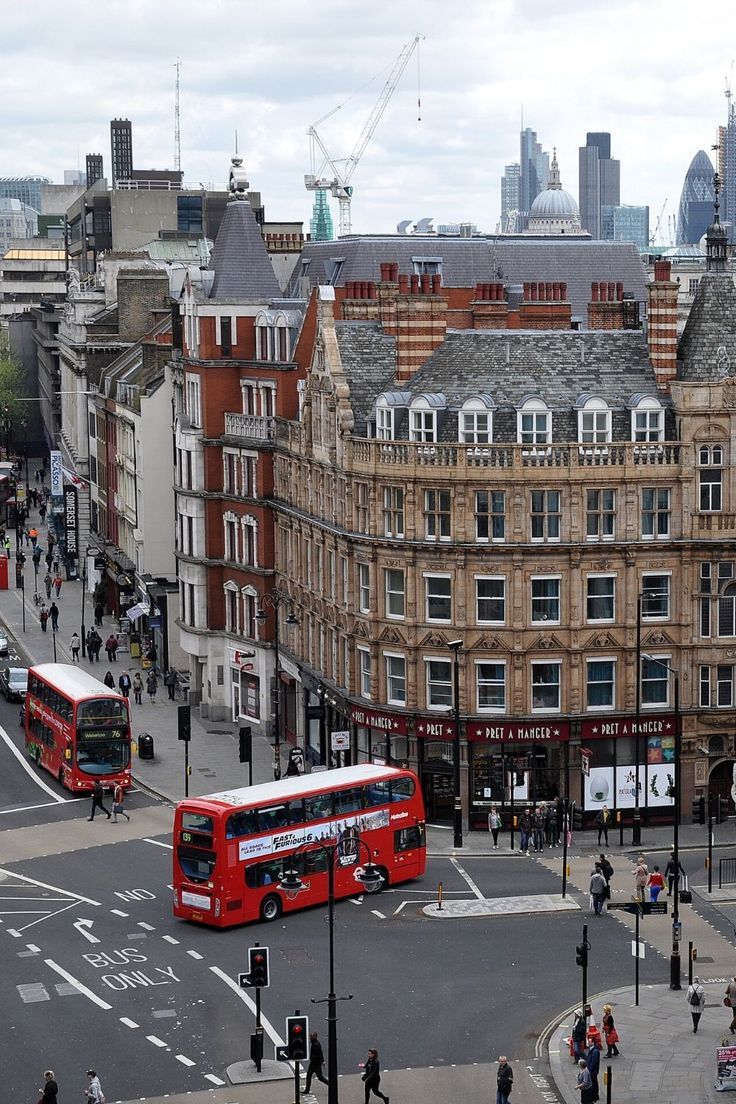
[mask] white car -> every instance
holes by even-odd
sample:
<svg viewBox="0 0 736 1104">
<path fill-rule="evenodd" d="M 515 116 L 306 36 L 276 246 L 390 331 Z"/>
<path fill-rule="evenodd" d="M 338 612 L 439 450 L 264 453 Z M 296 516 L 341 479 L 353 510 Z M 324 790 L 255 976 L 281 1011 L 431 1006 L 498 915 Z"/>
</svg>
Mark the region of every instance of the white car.
<svg viewBox="0 0 736 1104">
<path fill-rule="evenodd" d="M 0 629 L 0 655 L 4 655 L 8 654 L 9 650 L 9 643 L 7 634 L 4 629 Z"/>
</svg>

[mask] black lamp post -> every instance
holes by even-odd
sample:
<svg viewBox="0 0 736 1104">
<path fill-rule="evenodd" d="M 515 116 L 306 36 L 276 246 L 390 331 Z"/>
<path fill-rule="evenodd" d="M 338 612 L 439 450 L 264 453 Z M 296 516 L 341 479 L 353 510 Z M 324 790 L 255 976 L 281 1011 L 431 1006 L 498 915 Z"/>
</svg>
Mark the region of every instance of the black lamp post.
<svg viewBox="0 0 736 1104">
<path fill-rule="evenodd" d="M 292 600 L 288 592 L 274 588 L 271 592 L 261 597 L 260 602 L 261 607 L 255 615 L 256 619 L 263 624 L 268 617 L 268 611 L 265 607 L 269 607 L 274 613 L 274 635 L 275 669 L 274 687 L 272 693 L 272 701 L 274 725 L 274 779 L 278 781 L 281 777 L 281 734 L 279 673 L 280 667 L 279 642 L 279 609 L 285 603 L 292 604 Z M 284 621 L 289 627 L 300 624 L 291 609 Z"/>
<path fill-rule="evenodd" d="M 329 992 L 326 1001 L 328 1008 L 328 1104 L 338 1104 L 337 1013 L 337 999 L 352 999 L 352 994 L 345 998 L 337 998 L 335 991 L 334 927 L 335 921 L 335 891 L 334 878 L 335 866 L 341 864 L 341 859 L 349 856 L 357 865 L 357 855 L 351 853 L 351 849 L 365 849 L 368 855 L 368 861 L 363 869 L 356 866 L 354 877 L 369 894 L 382 888 L 383 876 L 372 860 L 370 849 L 365 842 L 356 837 L 342 843 L 316 844 L 310 843 L 292 853 L 288 861 L 293 861 L 299 856 L 309 855 L 322 854 L 327 861 L 328 881 L 329 980 Z M 293 868 L 286 870 L 278 883 L 278 887 L 292 901 L 300 892 L 308 888 L 308 884 L 303 881 L 295 863 Z M 314 999 L 311 1003 L 324 1003 Z"/>
<path fill-rule="evenodd" d="M 453 779 L 454 801 L 454 848 L 461 848 L 463 844 L 462 804 L 461 799 L 460 720 L 459 665 L 459 653 L 463 644 L 462 640 L 449 641 L 448 646 L 453 651 L 453 703 L 455 734 L 453 744 Z"/>
<path fill-rule="evenodd" d="M 632 829 L 632 846 L 641 846 L 640 779 L 640 762 L 641 690 L 641 642 L 643 611 L 645 601 L 655 600 L 665 598 L 669 603 L 670 597 L 670 590 L 646 590 L 638 592 L 637 599 L 636 645 L 636 675 L 635 720 L 636 727 L 635 744 L 636 771 L 635 784 L 635 804 Z"/>
</svg>

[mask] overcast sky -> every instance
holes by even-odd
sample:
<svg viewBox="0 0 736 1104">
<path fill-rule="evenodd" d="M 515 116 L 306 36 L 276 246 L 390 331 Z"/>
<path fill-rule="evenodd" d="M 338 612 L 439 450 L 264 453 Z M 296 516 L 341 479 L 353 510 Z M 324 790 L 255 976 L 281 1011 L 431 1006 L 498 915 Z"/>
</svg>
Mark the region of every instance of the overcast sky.
<svg viewBox="0 0 736 1104">
<path fill-rule="evenodd" d="M 135 168 L 174 166 L 174 61 L 181 59 L 181 136 L 184 179 L 193 185 L 225 182 L 236 129 L 252 188 L 261 190 L 268 218 L 309 220 L 312 198 L 302 187 L 309 160 L 306 127 L 339 104 L 349 100 L 320 130 L 335 159 L 349 154 L 402 46 L 418 32 L 426 36 L 420 47 L 421 122 L 417 118 L 418 65 L 415 53 L 354 175 L 353 231 L 393 232 L 398 220 L 431 216 L 438 222 L 472 221 L 485 230 L 495 230 L 500 211 L 500 177 L 505 163 L 518 160 L 521 110 L 548 150 L 557 145 L 563 185 L 577 197 L 577 152 L 588 130 L 610 130 L 614 155 L 621 160 L 621 202 L 650 204 L 652 229 L 666 197 L 665 223 L 676 212 L 685 170 L 699 147 L 709 151 L 726 116 L 725 77 L 734 75 L 736 16 L 728 3 L 701 10 L 689 0 L 462 0 L 454 5 L 441 0 L 124 0 L 2 0 L 0 63 L 0 175 L 45 175 L 60 183 L 65 168 L 83 167 L 86 151 L 102 152 L 109 173 L 109 119 L 120 116 L 132 119 Z"/>
</svg>

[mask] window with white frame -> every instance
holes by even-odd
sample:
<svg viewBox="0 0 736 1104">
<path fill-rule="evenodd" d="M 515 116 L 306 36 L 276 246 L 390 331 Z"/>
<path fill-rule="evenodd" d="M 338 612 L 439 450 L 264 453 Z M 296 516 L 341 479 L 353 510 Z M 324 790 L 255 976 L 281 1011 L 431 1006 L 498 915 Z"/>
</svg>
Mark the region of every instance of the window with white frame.
<svg viewBox="0 0 736 1104">
<path fill-rule="evenodd" d="M 255 415 L 259 413 L 257 398 L 257 389 L 255 384 L 241 381 L 242 413 L 251 415 Z"/>
<path fill-rule="evenodd" d="M 459 439 L 462 443 L 471 444 L 487 444 L 493 441 L 493 410 L 488 401 L 481 398 L 473 398 L 465 402 L 459 414 Z"/>
<path fill-rule="evenodd" d="M 451 622 L 452 618 L 451 575 L 437 575 L 425 574 L 426 618 L 427 622 Z"/>
<path fill-rule="evenodd" d="M 632 411 L 632 441 L 637 442 L 658 442 L 664 440 L 664 412 L 658 399 L 651 397 L 643 397 L 638 402 L 636 406 Z"/>
<path fill-rule="evenodd" d="M 561 507 L 561 492 L 538 490 L 531 492 L 531 539 L 535 542 L 555 542 L 560 540 Z"/>
<path fill-rule="evenodd" d="M 552 439 L 552 417 L 550 411 L 542 400 L 534 398 L 528 398 L 517 412 L 517 433 L 519 443 L 526 445 L 544 445 L 550 443 Z"/>
<path fill-rule="evenodd" d="M 409 440 L 419 442 L 436 442 L 437 412 L 435 408 L 431 408 L 426 398 L 419 398 L 413 402 L 409 412 Z"/>
<path fill-rule="evenodd" d="M 384 652 L 386 683 L 387 703 L 393 705 L 404 706 L 406 702 L 406 658 L 400 654 Z"/>
<path fill-rule="evenodd" d="M 720 444 L 710 446 L 701 446 L 698 451 L 699 508 L 701 512 L 721 512 L 722 504 L 724 450 Z"/>
<path fill-rule="evenodd" d="M 475 511 L 475 534 L 477 543 L 501 542 L 505 541 L 505 492 L 494 490 L 477 490 L 474 495 Z"/>
<path fill-rule="evenodd" d="M 452 662 L 448 659 L 425 658 L 426 692 L 426 704 L 428 709 L 447 709 L 451 707 L 453 699 L 452 670 Z"/>
<path fill-rule="evenodd" d="M 384 536 L 391 538 L 403 538 L 405 521 L 404 512 L 404 488 L 396 486 L 383 486 L 383 506 Z"/>
<path fill-rule="evenodd" d="M 385 609 L 387 618 L 403 619 L 405 615 L 405 572 L 400 569 L 384 569 L 385 595 Z"/>
<path fill-rule="evenodd" d="M 475 660 L 476 684 L 476 697 L 477 709 L 479 713 L 500 712 L 506 712 L 506 668 L 504 662 L 484 660 Z"/>
<path fill-rule="evenodd" d="M 670 655 L 659 657 L 641 657 L 641 706 L 667 706 L 669 702 L 669 670 L 664 664 L 669 664 Z M 659 662 L 660 657 L 663 662 Z"/>
<path fill-rule="evenodd" d="M 716 668 L 716 705 L 720 708 L 732 708 L 734 703 L 734 669 L 733 665 L 722 665 L 718 664 Z"/>
<path fill-rule="evenodd" d="M 586 580 L 586 618 L 588 622 L 599 622 L 603 621 L 610 622 L 615 619 L 615 590 L 616 580 L 615 575 L 607 574 L 589 574 Z"/>
<path fill-rule="evenodd" d="M 233 562 L 239 562 L 238 522 L 237 515 L 227 512 L 224 516 L 224 559 Z"/>
<path fill-rule="evenodd" d="M 238 599 L 239 597 L 237 584 L 233 582 L 226 582 L 224 586 L 225 612 L 225 627 L 227 632 L 235 634 L 239 632 L 240 627 L 239 622 Z"/>
<path fill-rule="evenodd" d="M 645 487 L 641 489 L 641 534 L 643 540 L 654 540 L 669 539 L 670 535 L 671 507 L 671 488 Z"/>
<path fill-rule="evenodd" d="M 389 441 L 394 440 L 394 408 L 386 405 L 377 405 L 376 410 L 376 439 Z"/>
<path fill-rule="evenodd" d="M 548 712 L 559 712 L 561 707 L 561 661 L 531 661 L 531 708 L 533 713 Z"/>
<path fill-rule="evenodd" d="M 227 450 L 223 450 L 223 490 L 225 494 L 236 495 L 240 493 L 238 473 L 238 453 Z"/>
<path fill-rule="evenodd" d="M 201 382 L 199 376 L 187 373 L 185 379 L 186 413 L 192 427 L 196 428 L 200 428 L 202 424 L 201 397 Z"/>
<path fill-rule="evenodd" d="M 361 613 L 369 613 L 371 608 L 370 601 L 370 564 L 360 563 L 357 566 L 358 602 L 358 608 Z"/>
<path fill-rule="evenodd" d="M 251 497 L 258 497 L 257 492 L 257 455 L 253 454 L 242 454 L 242 475 L 241 492 L 244 496 Z"/>
<path fill-rule="evenodd" d="M 357 646 L 358 672 L 359 684 L 358 691 L 360 696 L 367 699 L 371 699 L 371 687 L 372 669 L 370 651 L 366 648 Z"/>
<path fill-rule="evenodd" d="M 257 634 L 257 624 L 256 615 L 258 607 L 257 604 L 257 595 L 255 591 L 252 587 L 246 587 L 242 589 L 243 611 L 243 631 L 244 635 L 251 639 L 255 639 Z"/>
<path fill-rule="evenodd" d="M 671 578 L 670 573 L 653 573 L 647 572 L 642 575 L 641 588 L 641 620 L 667 620 L 670 616 Z"/>
<path fill-rule="evenodd" d="M 609 443 L 611 439 L 611 411 L 607 404 L 599 398 L 592 397 L 587 400 L 582 408 L 578 410 L 578 430 L 580 443 L 591 445 Z"/>
<path fill-rule="evenodd" d="M 543 622 L 556 624 L 560 622 L 560 602 L 561 576 L 540 576 L 531 578 L 531 619 L 534 624 Z"/>
<path fill-rule="evenodd" d="M 478 624 L 494 624 L 501 625 L 505 623 L 505 588 L 506 580 L 504 576 L 475 576 L 476 602 L 476 620 Z"/>
<path fill-rule="evenodd" d="M 241 519 L 242 531 L 242 545 L 243 553 L 242 562 L 251 566 L 258 566 L 257 525 L 257 519 L 251 515 L 246 515 Z"/>
<path fill-rule="evenodd" d="M 451 490 L 425 489 L 423 499 L 424 531 L 425 539 L 429 541 L 449 541 L 451 537 Z"/>
<path fill-rule="evenodd" d="M 586 706 L 589 711 L 615 708 L 615 676 L 616 664 L 614 658 L 587 659 L 586 666 Z"/>
<path fill-rule="evenodd" d="M 615 517 L 616 493 L 614 489 L 606 488 L 586 490 L 586 537 L 588 541 L 613 540 L 615 536 Z"/>
<path fill-rule="evenodd" d="M 355 527 L 357 532 L 366 535 L 369 533 L 369 487 L 367 483 L 357 481 L 354 485 L 355 519 Z"/>
</svg>

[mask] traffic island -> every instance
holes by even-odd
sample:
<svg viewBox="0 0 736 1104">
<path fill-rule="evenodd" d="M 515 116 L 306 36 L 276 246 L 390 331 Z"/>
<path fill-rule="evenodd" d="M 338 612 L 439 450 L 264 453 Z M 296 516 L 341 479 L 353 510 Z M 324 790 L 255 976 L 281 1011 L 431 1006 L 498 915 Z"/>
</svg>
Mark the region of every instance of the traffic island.
<svg viewBox="0 0 736 1104">
<path fill-rule="evenodd" d="M 427 917 L 438 919 L 452 919 L 488 917 L 547 912 L 554 913 L 580 911 L 580 905 L 570 896 L 564 898 L 558 895 L 545 894 L 511 897 L 503 897 L 487 899 L 479 898 L 462 901 L 443 902 L 439 908 L 437 903 L 427 904 L 422 910 Z"/>
</svg>

